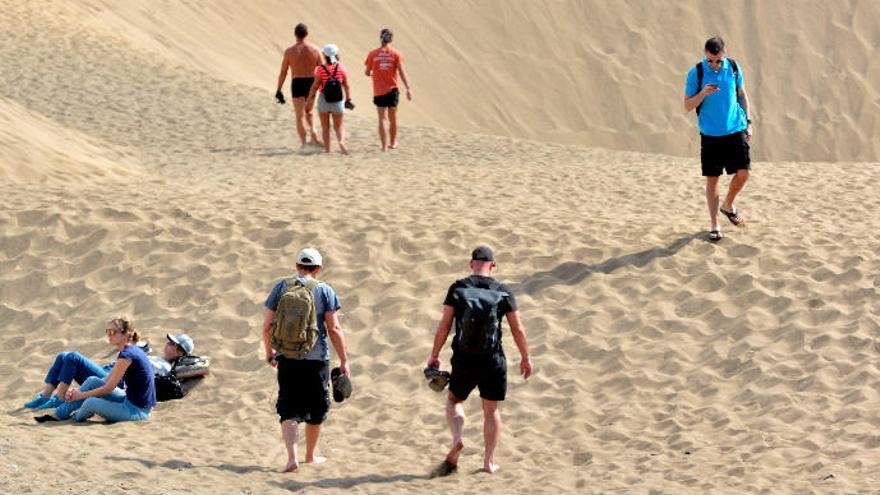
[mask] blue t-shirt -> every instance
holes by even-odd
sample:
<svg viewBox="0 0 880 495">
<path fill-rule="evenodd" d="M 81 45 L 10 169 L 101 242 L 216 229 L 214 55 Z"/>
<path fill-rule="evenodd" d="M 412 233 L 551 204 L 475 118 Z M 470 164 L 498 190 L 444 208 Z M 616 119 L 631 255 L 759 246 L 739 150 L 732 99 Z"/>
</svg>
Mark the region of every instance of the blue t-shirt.
<svg viewBox="0 0 880 495">
<path fill-rule="evenodd" d="M 128 345 L 117 355 L 117 361 L 120 359 L 126 359 L 131 361 L 123 376 L 126 384 L 126 395 L 129 401 L 137 407 L 151 409 L 156 405 L 156 399 L 153 368 L 146 354 L 139 348 L 135 345 Z"/>
<path fill-rule="evenodd" d="M 313 290 L 313 297 L 316 307 L 316 315 L 319 331 L 319 337 L 314 347 L 304 359 L 308 360 L 329 361 L 330 357 L 327 339 L 327 333 L 324 318 L 325 313 L 339 310 L 341 305 L 334 290 L 328 285 L 324 283 L 319 283 Z M 272 290 L 265 303 L 265 307 L 276 312 L 280 297 L 284 291 L 286 279 L 277 283 Z M 301 280 L 306 281 L 304 277 L 296 276 Z"/>
<path fill-rule="evenodd" d="M 701 134 L 711 136 L 722 136 L 737 133 L 746 129 L 747 123 L 745 112 L 737 100 L 737 89 L 743 86 L 742 66 L 738 67 L 737 77 L 735 82 L 733 70 L 728 59 L 724 58 L 720 70 L 716 71 L 709 66 L 704 58 L 700 63 L 703 65 L 703 76 L 702 85 L 717 84 L 719 91 L 704 98 L 701 105 L 698 121 Z M 696 95 L 701 88 L 697 88 L 697 67 L 692 67 L 687 76 L 685 93 L 688 98 Z"/>
</svg>

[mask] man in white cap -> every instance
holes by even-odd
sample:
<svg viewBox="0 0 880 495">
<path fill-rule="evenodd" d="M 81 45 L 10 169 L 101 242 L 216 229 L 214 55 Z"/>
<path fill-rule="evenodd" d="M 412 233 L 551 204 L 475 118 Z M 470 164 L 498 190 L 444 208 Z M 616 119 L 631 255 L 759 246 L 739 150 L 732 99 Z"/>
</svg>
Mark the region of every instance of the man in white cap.
<svg viewBox="0 0 880 495">
<path fill-rule="evenodd" d="M 167 341 L 163 349 L 162 357 L 151 354 L 148 357 L 153 367 L 156 374 L 163 376 L 167 375 L 170 371 L 175 361 L 181 357 L 191 354 L 194 349 L 194 343 L 192 338 L 188 335 L 184 333 L 174 335 L 167 333 L 166 335 Z"/>
<path fill-rule="evenodd" d="M 298 423 L 305 422 L 306 451 L 305 462 L 316 464 L 326 462 L 326 458 L 315 455 L 322 425 L 330 405 L 329 384 L 329 356 L 328 337 L 338 355 L 342 374 L 350 375 L 344 337 L 337 315 L 341 305 L 334 290 L 328 284 L 316 281 L 323 264 L 321 255 L 315 248 L 304 248 L 298 254 L 296 260 L 296 275 L 279 281 L 272 290 L 265 303 L 266 309 L 262 332 L 266 363 L 276 368 L 279 390 L 276 408 L 280 421 L 283 440 L 288 453 L 288 460 L 282 472 L 296 472 L 299 466 L 297 456 Z"/>
<path fill-rule="evenodd" d="M 454 324 L 456 329 L 452 344 L 452 367 L 446 411 L 446 416 L 452 435 L 452 443 L 443 465 L 444 473 L 456 470 L 459 456 L 464 446 L 462 436 L 465 417 L 463 403 L 474 389 L 478 388 L 484 416 L 484 472 L 493 473 L 500 467 L 495 463 L 494 454 L 499 441 L 502 426 L 499 405 L 506 398 L 507 384 L 506 360 L 501 344 L 502 320 L 506 317 L 515 343 L 521 355 L 520 372 L 525 380 L 532 374 L 532 362 L 529 353 L 526 334 L 521 322 L 513 293 L 508 286 L 491 277 L 495 264 L 493 252 L 488 246 L 479 246 L 473 250 L 470 263 L 472 273 L 469 277 L 458 280 L 449 287 L 444 304 L 444 311 L 435 335 L 433 347 L 427 363 L 427 368 L 440 369 L 439 355 Z"/>
</svg>

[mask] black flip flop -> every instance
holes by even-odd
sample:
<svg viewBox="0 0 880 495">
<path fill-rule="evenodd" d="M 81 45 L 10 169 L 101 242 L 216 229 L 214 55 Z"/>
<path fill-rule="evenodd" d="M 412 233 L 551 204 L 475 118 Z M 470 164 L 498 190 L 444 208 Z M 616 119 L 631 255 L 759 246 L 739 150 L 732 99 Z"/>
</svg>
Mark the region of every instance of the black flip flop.
<svg viewBox="0 0 880 495">
<path fill-rule="evenodd" d="M 347 375 L 342 374 L 340 368 L 336 367 L 331 372 L 331 380 L 333 391 L 333 397 L 336 402 L 342 402 L 351 396 L 352 392 L 352 385 L 350 380 Z"/>
<path fill-rule="evenodd" d="M 49 414 L 39 416 L 35 417 L 34 416 L 34 420 L 39 423 L 49 422 L 60 421 L 59 419 Z"/>
<path fill-rule="evenodd" d="M 734 226 L 739 226 L 745 223 L 745 221 L 739 214 L 735 206 L 734 206 L 732 211 L 727 211 L 722 208 L 718 208 L 720 212 L 725 215 Z"/>
<path fill-rule="evenodd" d="M 449 372 L 440 370 L 436 368 L 425 368 L 423 372 L 430 388 L 436 392 L 442 392 L 449 382 L 451 375 Z"/>
<path fill-rule="evenodd" d="M 724 237 L 719 229 L 714 229 L 709 231 L 708 237 L 710 241 L 718 241 Z"/>
</svg>

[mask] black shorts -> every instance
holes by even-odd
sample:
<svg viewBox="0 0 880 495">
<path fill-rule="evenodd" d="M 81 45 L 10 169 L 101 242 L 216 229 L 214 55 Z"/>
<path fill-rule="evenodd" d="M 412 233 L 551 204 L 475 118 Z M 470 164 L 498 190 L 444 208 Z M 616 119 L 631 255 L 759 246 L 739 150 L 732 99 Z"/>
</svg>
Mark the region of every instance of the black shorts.
<svg viewBox="0 0 880 495">
<path fill-rule="evenodd" d="M 291 98 L 304 98 L 308 97 L 311 88 L 314 82 L 314 77 L 297 77 L 291 79 Z"/>
<path fill-rule="evenodd" d="M 321 424 L 325 419 L 330 406 L 329 381 L 329 363 L 325 361 L 287 359 L 279 356 L 277 371 L 279 390 L 276 408 L 280 421 L 290 420 L 312 424 Z"/>
<path fill-rule="evenodd" d="M 452 356 L 452 368 L 449 389 L 452 394 L 459 399 L 466 400 L 470 393 L 475 387 L 479 387 L 480 397 L 487 400 L 500 401 L 505 400 L 507 387 L 507 373 L 506 360 L 503 354 L 490 355 L 486 356 L 457 353 Z"/>
<path fill-rule="evenodd" d="M 378 96 L 374 96 L 373 100 L 374 104 L 378 107 L 388 107 L 397 108 L 399 101 L 399 92 L 398 88 L 393 88 L 390 92 L 384 95 Z"/>
<path fill-rule="evenodd" d="M 701 153 L 702 175 L 714 177 L 722 175 L 722 171 L 726 171 L 727 175 L 734 174 L 739 170 L 750 170 L 750 148 L 745 131 L 735 133 L 723 136 L 713 136 L 701 135 Z"/>
</svg>

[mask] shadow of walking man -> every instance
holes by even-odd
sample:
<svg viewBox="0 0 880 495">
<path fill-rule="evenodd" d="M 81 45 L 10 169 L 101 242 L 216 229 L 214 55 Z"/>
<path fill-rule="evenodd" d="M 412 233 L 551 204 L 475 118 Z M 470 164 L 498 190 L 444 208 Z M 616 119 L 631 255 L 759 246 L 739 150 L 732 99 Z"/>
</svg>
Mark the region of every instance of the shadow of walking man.
<svg viewBox="0 0 880 495">
<path fill-rule="evenodd" d="M 675 239 L 669 246 L 655 247 L 638 252 L 611 258 L 597 264 L 589 264 L 573 261 L 565 262 L 549 271 L 537 272 L 525 278 L 522 282 L 510 285 L 514 292 L 532 295 L 555 285 L 577 285 L 595 273 L 609 274 L 623 267 L 631 266 L 636 267 L 642 267 L 659 258 L 669 257 L 674 255 L 690 242 L 703 236 L 702 231 Z"/>
</svg>

